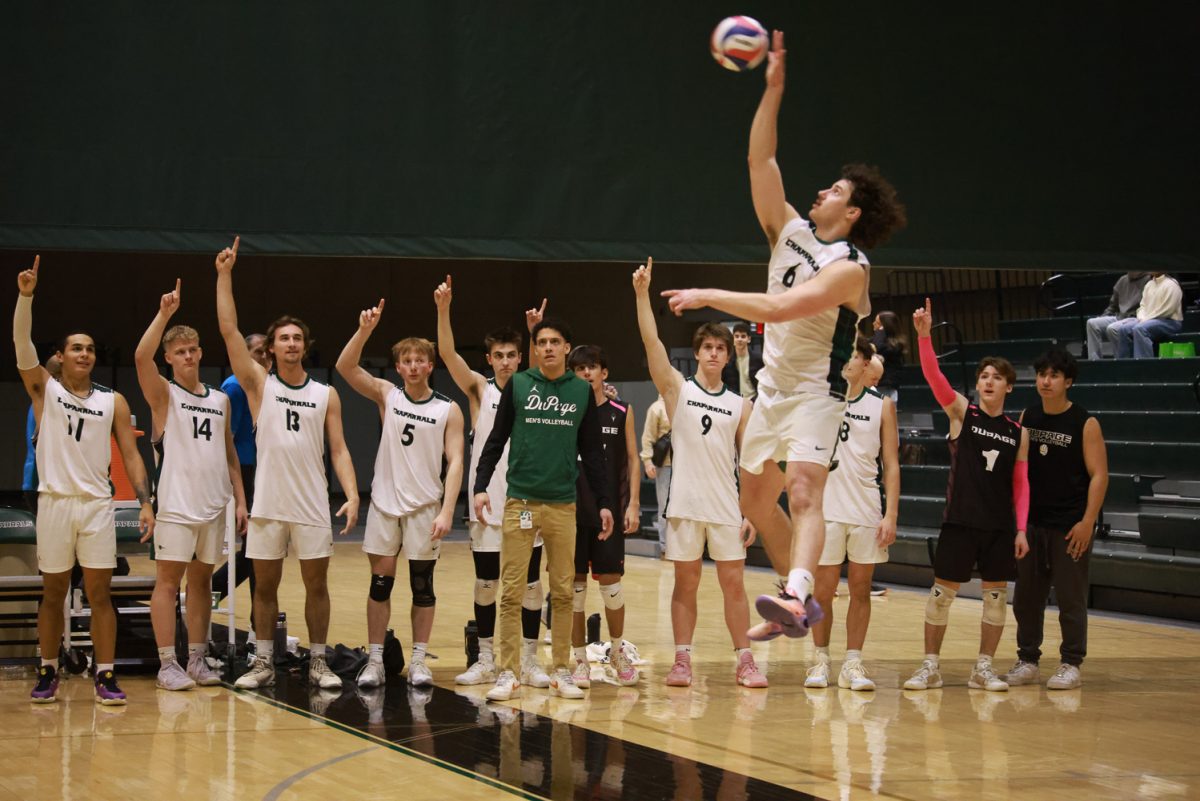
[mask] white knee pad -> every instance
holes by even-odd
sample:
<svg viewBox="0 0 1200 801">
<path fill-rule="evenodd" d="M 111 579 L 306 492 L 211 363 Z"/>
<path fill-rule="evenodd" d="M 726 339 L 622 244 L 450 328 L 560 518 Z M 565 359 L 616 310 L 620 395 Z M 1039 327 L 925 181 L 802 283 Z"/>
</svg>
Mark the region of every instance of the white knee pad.
<svg viewBox="0 0 1200 801">
<path fill-rule="evenodd" d="M 527 583 L 522 602 L 522 607 L 527 610 L 536 611 L 541 611 L 543 604 L 543 600 L 541 585 L 540 581 Z"/>
<path fill-rule="evenodd" d="M 474 603 L 480 606 L 489 606 L 496 604 L 497 585 L 497 581 L 486 579 L 476 579 L 474 590 Z"/>
<path fill-rule="evenodd" d="M 583 613 L 586 609 L 586 604 L 587 584 L 585 580 L 584 582 L 575 582 L 573 586 L 574 591 L 573 596 L 573 612 Z"/>
<path fill-rule="evenodd" d="M 1002 588 L 987 588 L 982 591 L 983 602 L 982 621 L 993 626 L 1002 627 L 1006 624 L 1007 600 L 1008 591 L 1006 586 Z"/>
<path fill-rule="evenodd" d="M 600 586 L 600 591 L 602 595 L 605 608 L 610 610 L 623 609 L 624 602 L 621 583 L 619 581 L 613 584 Z"/>
<path fill-rule="evenodd" d="M 931 589 L 925 612 L 925 622 L 931 625 L 944 626 L 948 625 L 949 613 L 950 608 L 958 592 L 936 582 Z"/>
</svg>

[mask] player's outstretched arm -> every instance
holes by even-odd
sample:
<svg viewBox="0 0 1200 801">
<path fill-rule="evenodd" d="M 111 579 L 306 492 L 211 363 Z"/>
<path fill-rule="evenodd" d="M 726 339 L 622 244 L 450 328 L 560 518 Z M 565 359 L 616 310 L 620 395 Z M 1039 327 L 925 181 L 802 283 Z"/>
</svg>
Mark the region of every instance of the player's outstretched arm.
<svg viewBox="0 0 1200 801">
<path fill-rule="evenodd" d="M 669 299 L 669 307 L 678 317 L 685 310 L 710 307 L 747 320 L 770 323 L 784 322 L 817 314 L 823 311 L 843 305 L 857 307 L 867 275 L 861 264 L 847 260 L 841 260 L 824 267 L 815 277 L 781 293 L 772 294 L 735 292 L 717 289 L 689 289 L 665 290 L 661 294 Z"/>
<path fill-rule="evenodd" d="M 136 439 L 131 422 L 131 413 L 127 401 L 121 393 L 116 392 L 114 397 L 113 424 L 113 432 L 121 458 L 140 505 L 139 520 L 139 527 L 143 535 L 139 542 L 147 542 L 152 536 L 155 526 L 155 519 L 152 507 L 151 493 L 147 471 L 136 445 Z"/>
<path fill-rule="evenodd" d="M 18 368 L 24 385 L 33 403 L 36 421 L 39 427 L 45 387 L 50 375 L 39 361 L 36 349 L 32 340 L 32 307 L 33 295 L 37 284 L 40 259 L 40 255 L 35 257 L 32 267 L 18 274 L 18 285 L 19 293 L 14 314 L 13 327 L 13 336 Z"/>
<path fill-rule="evenodd" d="M 885 513 L 877 529 L 877 542 L 882 547 L 887 547 L 896 540 L 901 473 L 898 454 L 899 444 L 898 423 L 895 404 L 890 398 L 884 398 L 880 429 L 880 458 L 882 465 L 883 482 L 886 498 Z"/>
<path fill-rule="evenodd" d="M 237 258 L 241 238 L 236 236 L 232 246 L 224 249 L 216 256 L 215 265 L 217 274 L 216 291 L 216 301 L 219 329 L 225 344 L 231 367 L 246 395 L 252 416 L 256 420 L 261 402 L 262 391 L 267 375 L 266 370 L 252 358 L 243 336 L 239 329 L 232 282 L 232 271 Z"/>
<path fill-rule="evenodd" d="M 544 297 L 541 304 L 540 308 L 531 308 L 525 311 L 527 328 L 530 335 L 529 350 L 529 362 L 530 368 L 535 368 L 539 366 L 539 361 L 533 335 L 533 331 L 536 325 L 541 322 L 544 317 L 548 299 Z"/>
<path fill-rule="evenodd" d="M 650 300 L 650 288 L 652 280 L 652 258 L 648 258 L 646 263 L 638 268 L 633 274 L 632 281 L 635 294 L 638 325 L 651 377 L 658 391 L 663 396 L 669 418 L 673 413 L 679 390 L 684 380 L 682 374 L 672 366 L 666 349 L 659 337 L 657 326 Z"/>
<path fill-rule="evenodd" d="M 359 317 L 359 327 L 343 349 L 335 365 L 337 372 L 360 394 L 376 403 L 382 410 L 392 385 L 388 380 L 373 376 L 360 365 L 363 347 L 380 321 L 385 302 L 381 297 L 377 306 L 361 311 Z"/>
<path fill-rule="evenodd" d="M 152 436 L 156 441 L 164 430 L 169 401 L 169 393 L 167 381 L 160 373 L 155 362 L 155 355 L 171 316 L 179 309 L 181 298 L 181 281 L 178 277 L 174 290 L 163 295 L 160 300 L 160 308 L 141 338 L 136 348 L 134 357 L 138 381 L 144 397 L 151 410 L 153 431 Z"/>
<path fill-rule="evenodd" d="M 434 292 L 434 300 L 437 311 L 437 342 L 438 352 L 456 384 L 463 393 L 467 395 L 471 405 L 472 419 L 476 416 L 486 379 L 483 375 L 471 369 L 467 363 L 457 351 L 450 316 L 450 310 L 452 299 L 452 277 L 448 274 L 443 282 Z"/>
<path fill-rule="evenodd" d="M 772 248 L 785 224 L 799 215 L 786 201 L 780 168 L 776 159 L 777 143 L 777 122 L 784 89 L 786 49 L 784 48 L 782 31 L 773 31 L 771 49 L 766 70 L 766 87 L 752 123 L 749 140 L 748 161 L 753 204 L 760 224 Z"/>
<path fill-rule="evenodd" d="M 336 513 L 336 517 L 344 517 L 345 525 L 339 534 L 344 535 L 350 532 L 357 523 L 359 511 L 359 497 L 356 476 L 352 459 L 344 438 L 340 397 L 335 388 L 330 387 L 325 422 L 326 434 L 329 444 L 331 464 L 346 497 L 346 501 Z"/>
<path fill-rule="evenodd" d="M 462 483 L 463 475 L 465 441 L 464 432 L 464 417 L 458 404 L 453 403 L 446 423 L 444 435 L 444 451 L 447 463 L 442 505 L 433 525 L 433 539 L 440 539 L 452 529 L 454 512 Z"/>
<path fill-rule="evenodd" d="M 967 398 L 954 390 L 940 369 L 931 339 L 932 319 L 931 300 L 926 297 L 925 306 L 914 311 L 913 322 L 918 338 L 918 348 L 922 372 L 938 403 L 950 418 L 951 424 L 950 434 L 953 439 L 958 436 L 968 405 Z"/>
</svg>

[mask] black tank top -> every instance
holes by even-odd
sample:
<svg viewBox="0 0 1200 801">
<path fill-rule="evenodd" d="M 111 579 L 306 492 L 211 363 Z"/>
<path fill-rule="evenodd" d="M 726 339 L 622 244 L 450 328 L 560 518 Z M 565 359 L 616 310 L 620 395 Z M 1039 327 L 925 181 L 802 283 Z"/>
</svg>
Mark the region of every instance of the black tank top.
<svg viewBox="0 0 1200 801">
<path fill-rule="evenodd" d="M 1047 415 L 1040 404 L 1025 409 L 1023 422 L 1029 436 L 1030 524 L 1066 531 L 1081 520 L 1086 510 L 1088 488 L 1090 481 L 1083 454 L 1083 431 L 1090 414 L 1078 404 L 1073 403 L 1065 412 Z"/>
<path fill-rule="evenodd" d="M 615 526 L 622 526 L 621 519 L 630 499 L 630 486 L 628 456 L 626 444 L 626 427 L 628 419 L 628 407 L 624 400 L 608 400 L 596 409 L 601 429 L 608 496 L 618 505 L 612 510 Z M 581 472 L 577 481 L 577 525 L 600 527 L 599 511 L 595 498 Z"/>
<path fill-rule="evenodd" d="M 1003 414 L 991 418 L 977 406 L 971 403 L 968 407 L 959 437 L 949 440 L 951 467 L 944 521 L 980 530 L 1014 532 L 1015 526 L 1012 492 L 1012 479 L 1020 438 L 1020 425 Z"/>
</svg>

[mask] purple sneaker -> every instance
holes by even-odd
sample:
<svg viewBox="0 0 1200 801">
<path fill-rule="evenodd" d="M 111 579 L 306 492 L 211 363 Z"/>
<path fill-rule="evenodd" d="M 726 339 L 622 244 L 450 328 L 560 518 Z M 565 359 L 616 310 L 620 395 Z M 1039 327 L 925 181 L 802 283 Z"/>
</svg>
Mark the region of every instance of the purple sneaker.
<svg viewBox="0 0 1200 801">
<path fill-rule="evenodd" d="M 53 703 L 57 700 L 56 696 L 59 684 L 59 677 L 56 669 L 51 666 L 40 666 L 38 673 L 38 681 L 30 696 L 31 702 L 41 704 Z"/>
<path fill-rule="evenodd" d="M 778 596 L 762 595 L 756 599 L 756 609 L 765 620 L 778 624 L 783 634 L 793 638 L 803 637 L 807 635 L 811 626 L 823 618 L 823 612 L 814 598 L 810 595 L 803 604 L 783 588 Z"/>
<path fill-rule="evenodd" d="M 107 706 L 122 705 L 127 703 L 126 695 L 119 687 L 113 671 L 107 670 L 97 676 L 95 680 L 95 699 L 97 703 Z"/>
</svg>

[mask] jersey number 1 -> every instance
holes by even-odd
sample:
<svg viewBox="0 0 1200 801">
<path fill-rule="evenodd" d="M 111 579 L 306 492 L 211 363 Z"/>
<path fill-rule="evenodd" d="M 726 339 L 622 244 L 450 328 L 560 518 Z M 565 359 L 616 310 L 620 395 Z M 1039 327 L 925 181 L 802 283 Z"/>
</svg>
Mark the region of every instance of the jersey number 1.
<svg viewBox="0 0 1200 801">
<path fill-rule="evenodd" d="M 981 455 L 986 459 L 986 472 L 993 472 L 994 467 L 1000 453 L 998 450 L 981 451 Z"/>
</svg>

